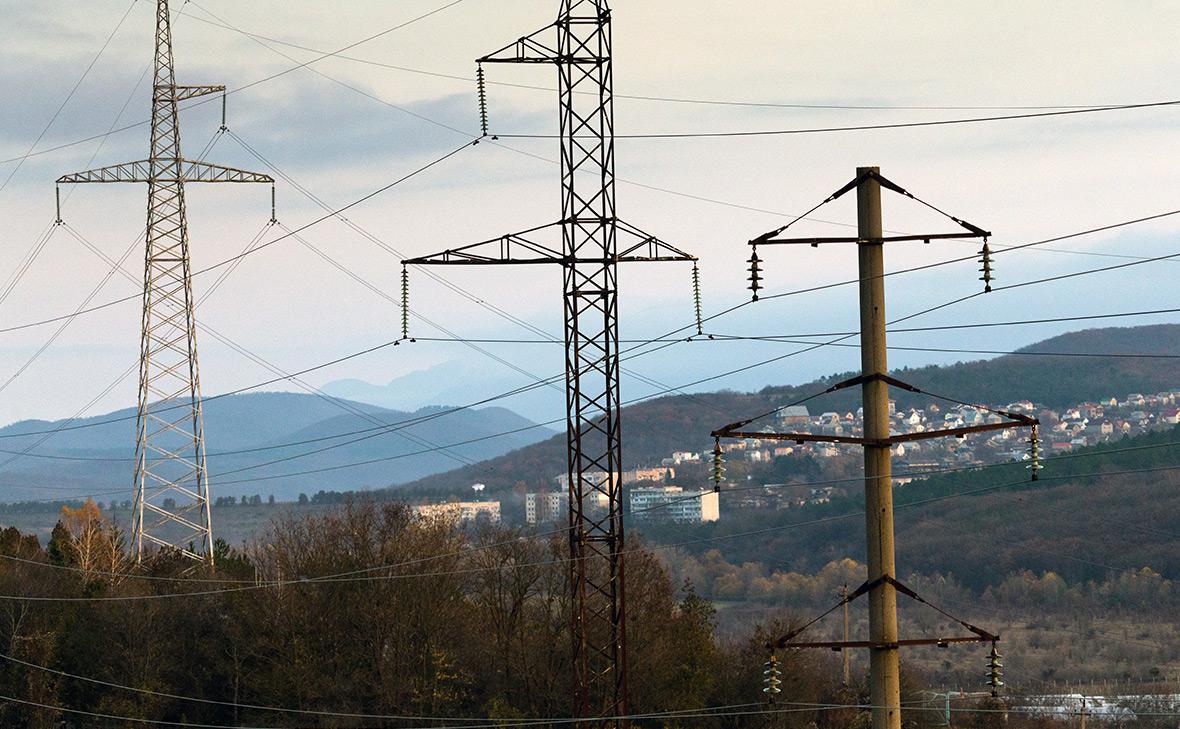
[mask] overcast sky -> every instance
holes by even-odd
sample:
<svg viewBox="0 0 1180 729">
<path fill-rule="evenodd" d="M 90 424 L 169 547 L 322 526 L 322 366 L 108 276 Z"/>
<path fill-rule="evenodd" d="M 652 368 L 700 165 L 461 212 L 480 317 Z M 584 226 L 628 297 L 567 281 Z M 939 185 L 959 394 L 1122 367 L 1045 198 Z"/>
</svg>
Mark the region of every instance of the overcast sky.
<svg viewBox="0 0 1180 729">
<path fill-rule="evenodd" d="M 1174 48 L 1180 8 L 1176 3 L 878 2 L 789 3 L 622 0 L 614 5 L 616 94 L 789 104 L 914 107 L 1009 107 L 1139 103 L 1174 100 L 1180 63 Z M 906 129 L 715 139 L 619 139 L 618 212 L 628 221 L 700 256 L 706 314 L 744 301 L 746 241 L 810 207 L 870 164 L 933 204 L 995 232 L 994 245 L 1012 245 L 1180 208 L 1180 107 L 1166 107 L 1051 118 Z M 229 96 L 229 128 L 277 168 L 332 207 L 342 206 L 459 146 L 478 130 L 474 83 L 430 74 L 473 77 L 475 58 L 553 21 L 555 0 L 467 0 L 346 52 L 353 59 L 325 58 Z M 9 160 L 146 120 L 150 94 L 142 76 L 151 59 L 154 3 L 107 0 L 79 3 L 0 0 L 0 159 Z M 474 147 L 346 213 L 385 248 L 335 220 L 307 229 L 305 239 L 350 271 L 396 300 L 402 255 L 419 255 L 552 221 L 560 214 L 555 140 L 515 139 Z M 284 370 L 296 371 L 399 336 L 399 309 L 291 238 L 243 260 L 197 313 L 207 327 Z M 174 32 L 178 82 L 243 87 L 441 7 L 446 0 L 311 2 L 200 0 L 179 7 Z M 146 191 L 143 185 L 89 186 L 63 190 L 65 220 L 0 306 L 0 329 L 71 313 L 106 279 L 90 305 L 139 294 Z M 59 323 L 0 333 L 0 384 L 22 371 L 0 391 L 0 421 L 96 414 L 135 403 L 135 376 L 121 377 L 139 357 L 137 300 L 75 318 L 30 366 L 20 370 L 56 333 Z M 976 298 L 913 322 L 943 324 L 1180 307 L 1175 287 L 1180 259 Z M 0 165 L 0 281 L 12 276 L 54 216 L 53 180 L 64 172 L 147 157 L 147 126 Z M 930 120 L 1019 112 L 988 109 L 808 109 L 617 99 L 616 128 L 620 134 L 810 128 Z M 998 284 L 1126 262 L 1093 254 L 1151 256 L 1180 253 L 1180 216 L 996 258 Z M 421 342 L 360 357 L 306 376 L 314 386 L 349 377 L 378 384 L 444 362 L 452 383 L 475 391 L 528 383 L 528 376 L 462 344 Z M 190 185 L 188 203 L 194 269 L 238 254 L 268 220 L 269 194 L 262 186 Z M 855 290 L 845 287 L 750 305 L 709 325 L 719 333 L 792 334 L 845 330 L 856 323 Z M 678 344 L 627 365 L 648 380 L 625 379 L 626 398 L 715 374 L 800 348 L 783 342 Z M 433 271 L 464 291 L 556 336 L 561 330 L 557 269 Z M 621 275 L 623 338 L 652 337 L 691 321 L 690 271 L 673 265 L 630 267 Z M 463 338 L 535 337 L 422 273 L 412 275 L 414 312 Z M 847 279 L 856 272 L 851 248 L 767 249 L 765 289 L 774 294 Z M 978 290 L 976 264 L 969 262 L 890 279 L 888 311 L 895 318 Z M 557 130 L 554 92 L 489 85 L 492 131 L 548 134 Z M 856 350 L 829 347 L 698 386 L 747 389 L 855 368 Z M 897 335 L 891 343 L 912 347 L 1009 350 L 1085 324 Z M 202 331 L 200 342 L 202 384 L 207 395 L 270 379 L 273 373 Z M 560 372 L 560 346 L 480 345 L 533 376 Z M 891 245 L 886 267 L 904 268 L 974 252 L 976 243 Z M 183 114 L 183 148 L 195 157 L 218 132 L 220 104 L 210 102 Z M 894 230 L 945 231 L 945 222 L 900 197 L 885 198 L 885 226 Z M 856 214 L 851 195 L 796 226 L 799 233 L 846 233 Z M 288 182 L 279 181 L 279 218 L 291 228 L 309 223 L 322 212 Z M 553 87 L 552 67 L 491 66 L 490 81 Z M 229 136 L 220 137 L 207 156 L 213 162 L 272 172 Z M 974 355 L 897 351 L 892 366 L 971 359 Z M 112 259 L 128 252 L 125 278 L 71 235 L 73 229 Z M 560 393 L 520 406 L 529 416 L 561 410 Z M 130 13 L 92 69 L 85 71 L 130 5 Z M 198 298 L 219 276 L 211 272 L 193 281 Z M 439 337 L 439 330 L 416 318 L 414 334 Z M 1127 324 L 1180 320 L 1166 315 L 1125 320 Z M 85 78 L 51 125 L 50 120 L 84 72 Z"/>
</svg>

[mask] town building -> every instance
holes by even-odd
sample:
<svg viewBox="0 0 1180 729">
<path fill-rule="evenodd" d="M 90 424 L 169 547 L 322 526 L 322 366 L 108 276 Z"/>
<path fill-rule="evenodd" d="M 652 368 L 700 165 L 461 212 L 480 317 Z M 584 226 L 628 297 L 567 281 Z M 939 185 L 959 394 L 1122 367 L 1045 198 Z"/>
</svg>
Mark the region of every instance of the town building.
<svg viewBox="0 0 1180 729">
<path fill-rule="evenodd" d="M 553 492 L 525 493 L 525 518 L 527 524 L 533 525 L 559 522 L 567 517 L 569 509 L 569 491 L 555 491 Z"/>
<path fill-rule="evenodd" d="M 682 523 L 693 523 L 710 522 L 719 520 L 719 494 L 711 490 L 688 491 L 676 486 L 664 486 L 660 487 L 634 487 L 629 492 L 630 515 L 636 519 L 672 521 Z"/>
<path fill-rule="evenodd" d="M 413 506 L 414 513 L 421 518 L 451 521 L 463 524 L 468 523 L 477 523 L 500 524 L 501 520 L 501 506 L 499 501 L 480 501 L 476 502 L 453 502 Z"/>
</svg>

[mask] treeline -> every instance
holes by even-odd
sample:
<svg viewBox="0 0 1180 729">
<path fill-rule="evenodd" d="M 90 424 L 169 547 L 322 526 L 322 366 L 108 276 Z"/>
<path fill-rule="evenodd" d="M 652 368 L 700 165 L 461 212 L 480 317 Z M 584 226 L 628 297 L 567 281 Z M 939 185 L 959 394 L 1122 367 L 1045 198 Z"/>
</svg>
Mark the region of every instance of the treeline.
<svg viewBox="0 0 1180 729">
<path fill-rule="evenodd" d="M 66 509 L 47 546 L 10 528 L 0 534 L 0 693 L 0 725 L 50 728 L 71 721 L 87 726 L 127 726 L 126 720 L 85 719 L 54 707 L 107 716 L 214 725 L 358 727 L 422 726 L 436 717 L 516 718 L 568 717 L 572 703 L 567 541 L 537 540 L 509 530 L 465 531 L 448 522 L 419 519 L 397 504 L 350 503 L 337 510 L 280 516 L 257 541 L 239 550 L 217 543 L 215 571 L 193 571 L 191 560 L 159 553 L 139 567 L 128 560 L 123 536 L 92 504 Z M 627 555 L 631 687 L 634 713 L 689 711 L 711 706 L 755 705 L 759 701 L 765 636 L 786 629 L 781 624 L 731 644 L 720 644 L 712 634 L 713 608 L 690 588 L 680 593 L 654 555 L 638 548 Z M 858 703 L 860 697 L 842 695 L 833 670 L 817 670 L 825 655 L 803 654 L 785 658 L 786 679 L 794 701 Z M 816 710 L 780 717 L 747 715 L 689 719 L 655 718 L 634 722 L 639 727 L 719 727 L 830 726 L 835 713 Z"/>
<path fill-rule="evenodd" d="M 517 530 L 466 530 L 446 521 L 422 520 L 400 505 L 350 502 L 337 509 L 281 514 L 255 542 L 236 549 L 217 543 L 215 570 L 194 570 L 191 560 L 159 552 L 139 566 L 128 560 L 124 536 L 93 504 L 65 509 L 46 546 L 12 528 L 0 533 L 0 725 L 48 729 L 62 726 L 125 727 L 134 720 L 227 726 L 322 727 L 404 727 L 430 725 L 439 717 L 472 718 L 472 723 L 569 717 L 572 703 L 568 544 L 559 537 L 541 541 Z M 717 638 L 715 608 L 692 582 L 712 580 L 709 591 L 729 589 L 734 569 L 715 556 L 683 567 L 693 580 L 682 586 L 654 554 L 633 543 L 626 556 L 632 712 L 645 715 L 632 725 L 660 729 L 867 727 L 868 692 L 860 669 L 849 687 L 839 685 L 838 656 L 827 651 L 781 652 L 784 693 L 775 708 L 760 704 L 765 643 L 814 614 L 811 604 L 832 600 L 834 585 L 862 577 L 864 567 L 848 559 L 835 563 L 815 575 L 745 574 L 746 565 L 735 569 L 748 594 L 761 590 L 776 607 L 773 615 L 728 640 Z M 1050 575 L 1020 575 L 996 589 L 990 600 L 1053 607 L 1092 597 Z M 931 705 L 925 689 L 931 677 L 917 660 L 903 663 L 907 727 L 938 725 L 940 701 Z M 972 599 L 968 590 L 951 578 L 912 578 L 914 588 L 943 600 Z M 1139 601 L 1166 603 L 1170 595 L 1132 581 L 1100 588 L 1135 592 Z M 1001 712 L 958 713 L 955 725 L 1001 727 Z M 1007 727 L 1046 726 L 1044 720 L 1012 714 Z M 973 700 L 959 709 L 988 709 Z M 976 654 L 966 672 L 978 674 Z"/>
</svg>

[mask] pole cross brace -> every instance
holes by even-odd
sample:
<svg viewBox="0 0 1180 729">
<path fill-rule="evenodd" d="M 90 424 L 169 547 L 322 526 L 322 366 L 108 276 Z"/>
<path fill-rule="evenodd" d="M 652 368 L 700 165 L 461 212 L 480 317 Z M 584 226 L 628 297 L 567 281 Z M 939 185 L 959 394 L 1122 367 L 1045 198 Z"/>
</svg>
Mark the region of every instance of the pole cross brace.
<svg viewBox="0 0 1180 729">
<path fill-rule="evenodd" d="M 1000 641 L 1000 636 L 975 626 L 958 618 L 926 600 L 913 590 L 889 574 L 863 583 L 825 612 L 775 640 L 767 643 L 766 647 L 771 650 L 787 648 L 826 648 L 837 651 L 847 648 L 889 649 L 905 646 L 935 645 L 943 648 L 952 643 L 989 642 L 994 643 Z M 793 642 L 795 638 L 820 620 L 836 610 L 866 594 L 885 583 L 891 585 L 900 593 L 913 600 L 924 604 L 957 623 L 974 635 L 968 636 L 905 639 L 888 642 L 864 641 L 829 641 Z"/>
<path fill-rule="evenodd" d="M 882 439 L 870 439 L 853 436 L 828 435 L 807 433 L 779 433 L 771 431 L 752 431 L 740 430 L 759 418 L 731 423 L 713 431 L 710 437 L 746 438 L 779 441 L 794 441 L 799 444 L 806 442 L 826 442 L 856 444 L 872 447 L 888 447 L 898 443 L 947 437 L 964 437 L 968 434 L 1020 427 L 1031 427 L 1039 425 L 1039 419 L 1023 414 L 979 406 L 974 406 L 1005 418 L 1009 422 L 989 423 L 928 431 L 893 435 Z M 883 382 L 890 386 L 918 394 L 930 394 L 920 388 L 883 373 L 871 373 L 851 378 L 835 383 L 821 394 L 828 394 L 869 382 Z"/>
<path fill-rule="evenodd" d="M 921 240 L 927 242 L 931 240 L 974 238 L 987 238 L 991 236 L 990 232 L 955 216 L 949 214 L 918 198 L 911 193 L 874 170 L 866 170 L 825 199 L 813 210 L 837 199 L 855 189 L 866 180 L 873 179 L 885 188 L 921 203 L 954 222 L 967 232 L 960 233 L 918 234 L 887 236 L 871 239 L 852 237 L 797 238 L 781 239 L 776 237 L 799 220 L 802 216 L 785 225 L 750 240 L 749 244 L 755 247 L 759 245 L 807 244 L 815 247 L 822 243 L 877 243 Z"/>
</svg>

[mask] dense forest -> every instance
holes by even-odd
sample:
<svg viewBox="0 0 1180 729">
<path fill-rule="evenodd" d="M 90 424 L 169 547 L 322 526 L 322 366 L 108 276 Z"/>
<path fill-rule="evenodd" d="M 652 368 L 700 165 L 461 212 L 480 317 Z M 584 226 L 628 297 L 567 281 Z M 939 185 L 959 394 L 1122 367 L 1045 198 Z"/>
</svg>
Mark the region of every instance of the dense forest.
<svg viewBox="0 0 1180 729">
<path fill-rule="evenodd" d="M 567 545 L 562 538 L 540 539 L 502 528 L 463 529 L 450 522 L 421 519 L 395 503 L 350 502 L 329 511 L 281 516 L 255 541 L 237 550 L 218 542 L 215 570 L 194 570 L 188 559 L 160 552 L 140 566 L 128 562 L 123 536 L 92 503 L 65 509 L 47 545 L 10 528 L 0 536 L 0 725 L 42 728 L 69 726 L 124 727 L 130 718 L 192 725 L 276 727 L 406 727 L 438 724 L 442 717 L 471 718 L 476 726 L 563 726 L 571 705 Z M 837 581 L 854 581 L 863 568 L 848 559 L 815 575 L 754 575 L 748 586 L 715 552 L 684 562 L 685 581 L 678 584 L 667 565 L 678 558 L 634 542 L 626 554 L 632 709 L 637 727 L 787 727 L 791 729 L 867 726 L 867 696 L 860 656 L 851 686 L 841 686 L 838 656 L 827 651 L 783 651 L 784 696 L 774 707 L 760 702 L 765 643 L 813 613 Z M 983 653 L 977 648 L 955 650 L 936 661 L 907 654 L 904 669 L 907 727 L 938 726 L 944 704 L 923 689 L 946 684 L 945 667 L 952 665 L 976 692 Z M 1025 573 L 998 587 L 990 597 L 1007 608 L 1079 605 L 1093 595 Z M 741 589 L 776 603 L 743 631 L 718 632 L 716 607 L 693 586 L 697 579 L 713 592 Z M 1003 705 L 988 699 L 956 699 L 957 725 L 999 727 Z M 959 610 L 973 593 L 954 580 L 910 578 L 915 587 Z M 1172 611 L 1171 583 L 1148 590 L 1133 581 L 1085 589 L 1132 591 L 1139 601 Z M 948 623 L 930 617 L 904 620 L 902 626 L 943 635 Z M 1047 719 L 1017 712 L 1008 717 L 1008 726 L 1041 726 Z M 1055 663 L 1064 660 L 1069 646 L 1053 645 Z M 1020 699 L 1027 702 L 1031 684 L 1022 679 Z"/>
</svg>

